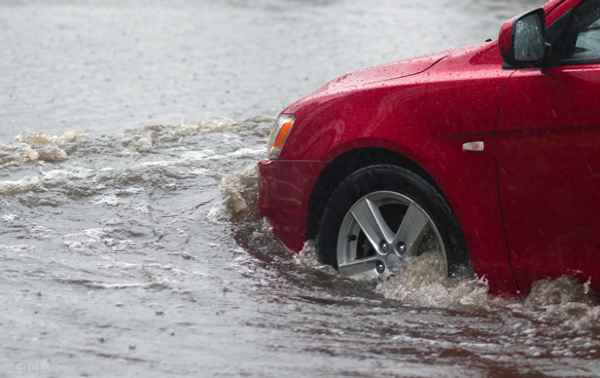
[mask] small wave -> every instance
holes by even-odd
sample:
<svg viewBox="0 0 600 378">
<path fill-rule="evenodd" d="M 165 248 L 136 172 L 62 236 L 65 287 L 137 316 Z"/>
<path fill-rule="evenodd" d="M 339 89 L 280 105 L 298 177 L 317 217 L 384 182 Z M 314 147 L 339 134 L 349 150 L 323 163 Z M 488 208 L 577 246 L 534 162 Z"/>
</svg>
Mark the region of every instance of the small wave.
<svg viewBox="0 0 600 378">
<path fill-rule="evenodd" d="M 571 277 L 561 277 L 553 280 L 541 280 L 533 284 L 531 291 L 522 305 L 524 311 L 534 314 L 537 320 L 558 326 L 557 330 L 600 330 L 598 323 L 600 319 L 600 308 L 596 294 L 590 290 L 590 282 L 583 283 Z"/>
<path fill-rule="evenodd" d="M 271 227 L 265 220 L 261 218 L 258 209 L 258 175 L 256 166 L 254 163 L 226 176 L 221 181 L 220 188 L 224 199 L 209 211 L 208 220 L 219 223 L 227 223 L 232 225 L 233 237 L 240 246 L 247 252 L 260 260 L 269 261 L 282 257 L 289 259 L 289 251 L 274 237 Z"/>
<path fill-rule="evenodd" d="M 337 271 L 332 267 L 327 265 L 324 265 L 321 261 L 318 254 L 317 248 L 314 241 L 310 240 L 306 241 L 302 249 L 299 253 L 293 255 L 293 259 L 296 264 L 302 267 L 310 269 L 318 270 L 318 271 L 333 275 L 338 275 Z"/>
<path fill-rule="evenodd" d="M 136 288 L 153 289 L 167 289 L 170 287 L 165 283 L 160 282 L 130 283 L 109 283 L 98 281 L 91 280 L 87 279 L 67 278 L 55 278 L 53 281 L 68 285 L 81 286 L 90 289 L 105 289 L 120 290 Z"/>
<path fill-rule="evenodd" d="M 258 182 L 257 169 L 255 165 L 251 165 L 238 172 L 224 177 L 221 182 L 221 189 L 223 196 L 223 202 L 216 210 L 212 212 L 211 218 L 222 220 L 226 219 L 238 224 L 247 223 L 251 221 L 256 221 L 259 217 L 257 208 L 258 196 Z"/>
<path fill-rule="evenodd" d="M 183 143 L 184 141 L 193 137 L 204 135 L 211 133 L 231 133 L 238 136 L 246 136 L 251 135 L 266 138 L 270 131 L 270 126 L 275 120 L 268 117 L 256 117 L 243 121 L 236 121 L 224 119 L 209 120 L 190 124 L 168 125 L 148 125 L 140 129 L 135 129 L 127 130 L 122 139 L 122 145 L 139 152 L 149 152 L 165 144 Z"/>
<path fill-rule="evenodd" d="M 54 145 L 63 146 L 75 142 L 81 138 L 82 136 L 81 132 L 72 130 L 64 132 L 62 135 L 53 136 L 40 132 L 29 134 L 21 134 L 16 137 L 16 141 L 20 143 L 37 146 L 50 145 Z"/>
<path fill-rule="evenodd" d="M 0 195 L 13 195 L 21 193 L 45 191 L 46 190 L 42 184 L 41 180 L 38 178 L 28 178 L 24 179 L 11 181 L 9 180 L 0 182 Z"/>
<path fill-rule="evenodd" d="M 97 135 L 68 131 L 60 135 L 50 135 L 40 132 L 17 136 L 14 144 L 0 145 L 0 167 L 12 167 L 3 172 L 0 182 L 0 196 L 7 198 L 16 196 L 32 206 L 47 204 L 58 206 L 67 199 L 97 196 L 95 204 L 118 207 L 120 199 L 114 193 L 133 187 L 151 192 L 157 189 L 173 192 L 194 185 L 205 185 L 215 179 L 220 180 L 231 166 L 239 166 L 242 162 L 256 159 L 265 152 L 264 139 L 271 127 L 272 118 L 258 117 L 247 121 L 211 120 L 191 124 L 169 125 L 154 125 L 125 131 L 122 135 Z M 252 208 L 252 204 L 246 205 L 232 193 L 226 205 L 232 205 L 239 213 Z M 188 180 L 198 179 L 194 184 Z M 46 162 L 61 163 L 50 165 Z"/>
<path fill-rule="evenodd" d="M 7 214 L 3 214 L 0 218 L 3 222 L 11 223 L 15 221 L 16 220 L 18 216 L 15 214 L 9 213 Z"/>
<path fill-rule="evenodd" d="M 95 154 L 112 154 L 125 156 L 131 152 L 142 154 L 153 153 L 162 148 L 180 144 L 195 143 L 194 138 L 206 136 L 210 134 L 223 134 L 228 133 L 233 137 L 238 138 L 251 137 L 265 139 L 269 134 L 274 118 L 266 117 L 255 117 L 244 121 L 236 121 L 224 119 L 216 119 L 187 124 L 183 123 L 176 125 L 149 125 L 139 128 L 126 130 L 122 135 L 93 135 L 71 130 L 59 135 L 52 135 L 40 132 L 19 135 L 15 138 L 15 142 L 10 144 L 0 144 L 0 168 L 16 167 L 37 162 L 61 162 L 67 160 L 72 156 L 87 156 Z M 230 154 L 230 157 L 243 156 L 254 156 L 258 153 L 264 152 L 264 149 L 242 148 Z"/>
<path fill-rule="evenodd" d="M 414 258 L 398 273 L 387 277 L 378 285 L 377 290 L 386 298 L 400 301 L 404 303 L 419 306 L 449 308 L 459 306 L 471 306 L 482 307 L 487 305 L 489 288 L 486 281 L 482 279 L 463 277 L 448 278 L 445 274 L 438 254 L 426 253 Z"/>
<path fill-rule="evenodd" d="M 0 195 L 8 196 L 36 192 L 47 192 L 51 190 L 58 192 L 70 197 L 84 197 L 93 195 L 109 189 L 126 188 L 132 186 L 138 186 L 146 184 L 152 187 L 160 187 L 168 190 L 174 182 L 203 175 L 206 171 L 194 166 L 192 161 L 185 159 L 179 159 L 136 163 L 126 167 L 104 167 L 96 170 L 86 167 L 74 166 L 67 168 L 44 171 L 34 176 L 25 177 L 17 180 L 8 180 L 0 181 Z"/>
<path fill-rule="evenodd" d="M 595 302 L 594 295 L 590 287 L 591 282 L 582 283 L 570 277 L 561 277 L 554 280 L 541 280 L 533 284 L 530 292 L 525 302 L 528 307 L 542 307 L 546 306 L 559 305 L 572 302 L 577 302 L 593 304 Z"/>
<path fill-rule="evenodd" d="M 66 131 L 63 135 L 53 136 L 42 133 L 34 133 L 26 135 L 20 135 L 16 137 L 15 143 L 6 145 L 0 145 L 0 167 L 4 168 L 12 166 L 18 166 L 30 162 L 57 162 L 66 160 L 69 156 L 65 150 L 68 146 L 72 145 L 81 139 L 82 135 L 74 131 Z"/>
</svg>

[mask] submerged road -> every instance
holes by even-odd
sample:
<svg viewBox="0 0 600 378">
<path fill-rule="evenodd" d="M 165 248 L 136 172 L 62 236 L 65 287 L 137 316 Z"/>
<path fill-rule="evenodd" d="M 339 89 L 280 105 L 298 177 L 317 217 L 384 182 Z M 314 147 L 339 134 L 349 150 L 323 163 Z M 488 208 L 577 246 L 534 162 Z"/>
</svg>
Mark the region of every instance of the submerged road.
<svg viewBox="0 0 600 378">
<path fill-rule="evenodd" d="M 583 286 L 566 280 L 539 283 L 527 300 L 507 300 L 488 297 L 485 283 L 475 280 L 451 282 L 432 279 L 418 263 L 401 279 L 393 279 L 377 286 L 346 280 L 318 263 L 309 244 L 301 256 L 288 256 L 256 215 L 256 161 L 262 157 L 273 117 L 285 104 L 348 70 L 473 43 L 495 36 L 502 20 L 539 3 L 526 1 L 338 1 L 230 0 L 226 1 L 118 2 L 13 2 L 0 4 L 1 46 L 0 79 L 0 245 L 0 377 L 237 376 L 273 377 L 388 376 L 415 377 L 600 376 L 600 308 Z"/>
</svg>

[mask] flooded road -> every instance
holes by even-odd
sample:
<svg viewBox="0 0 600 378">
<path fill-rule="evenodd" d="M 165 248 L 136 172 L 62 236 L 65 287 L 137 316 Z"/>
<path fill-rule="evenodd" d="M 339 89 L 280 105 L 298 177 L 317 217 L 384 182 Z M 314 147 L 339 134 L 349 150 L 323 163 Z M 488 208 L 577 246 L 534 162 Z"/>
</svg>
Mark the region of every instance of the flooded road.
<svg viewBox="0 0 600 378">
<path fill-rule="evenodd" d="M 290 256 L 279 245 L 256 214 L 256 161 L 265 156 L 265 142 L 275 115 L 282 106 L 343 72 L 360 67 L 480 41 L 495 35 L 501 21 L 539 3 L 512 1 L 430 1 L 415 7 L 414 2 L 291 1 L 261 0 L 250 3 L 234 0 L 218 2 L 151 2 L 61 3 L 14 2 L 1 4 L 2 40 L 0 118 L 0 377 L 133 376 L 244 376 L 271 377 L 388 376 L 415 377 L 600 376 L 600 308 L 585 286 L 565 280 L 539 283 L 525 301 L 490 298 L 484 281 L 468 280 L 453 282 L 435 280 L 418 263 L 404 278 L 375 285 L 350 281 L 319 264 L 309 243 L 301 256 Z"/>
</svg>

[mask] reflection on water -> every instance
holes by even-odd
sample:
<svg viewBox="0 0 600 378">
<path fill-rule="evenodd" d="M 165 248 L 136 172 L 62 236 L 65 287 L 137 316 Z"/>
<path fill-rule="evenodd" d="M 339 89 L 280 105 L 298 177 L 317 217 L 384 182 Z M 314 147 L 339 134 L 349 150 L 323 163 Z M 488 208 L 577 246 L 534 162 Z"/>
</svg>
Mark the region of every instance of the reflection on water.
<svg viewBox="0 0 600 378">
<path fill-rule="evenodd" d="M 111 376 L 117 375 L 170 376 L 516 376 L 590 376 L 599 374 L 600 342 L 598 324 L 600 308 L 586 285 L 566 279 L 539 283 L 524 301 L 489 297 L 485 282 L 475 279 L 449 281 L 430 276 L 426 256 L 404 273 L 378 284 L 350 281 L 319 262 L 311 242 L 299 256 L 289 256 L 256 213 L 257 181 L 255 163 L 262 156 L 273 118 L 258 116 L 242 122 L 221 119 L 274 113 L 286 102 L 313 89 L 345 70 L 480 40 L 496 32 L 500 20 L 535 4 L 522 2 L 415 2 L 288 1 L 260 0 L 251 4 L 239 1 L 162 4 L 130 1 L 117 3 L 1 4 L 0 20 L 5 59 L 0 59 L 1 85 L 8 90 L 0 96 L 0 241 L 0 325 L 0 376 Z"/>
</svg>

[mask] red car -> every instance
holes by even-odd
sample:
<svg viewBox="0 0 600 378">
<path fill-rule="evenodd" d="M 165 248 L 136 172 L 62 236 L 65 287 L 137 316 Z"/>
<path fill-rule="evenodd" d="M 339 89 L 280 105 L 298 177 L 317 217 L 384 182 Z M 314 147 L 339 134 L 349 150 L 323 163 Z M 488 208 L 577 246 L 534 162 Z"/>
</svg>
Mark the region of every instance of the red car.
<svg viewBox="0 0 600 378">
<path fill-rule="evenodd" d="M 307 239 L 316 239 L 321 260 L 348 275 L 376 275 L 395 270 L 410 258 L 434 249 L 443 262 L 444 272 L 453 275 L 466 266 L 488 279 L 492 292 L 526 293 L 535 280 L 571 275 L 590 282 L 600 290 L 600 0 L 553 0 L 541 8 L 503 24 L 498 40 L 474 47 L 362 70 L 344 75 L 288 107 L 278 118 L 271 138 L 269 160 L 260 162 L 260 212 L 270 221 L 277 237 L 291 250 L 299 251 Z"/>
</svg>

